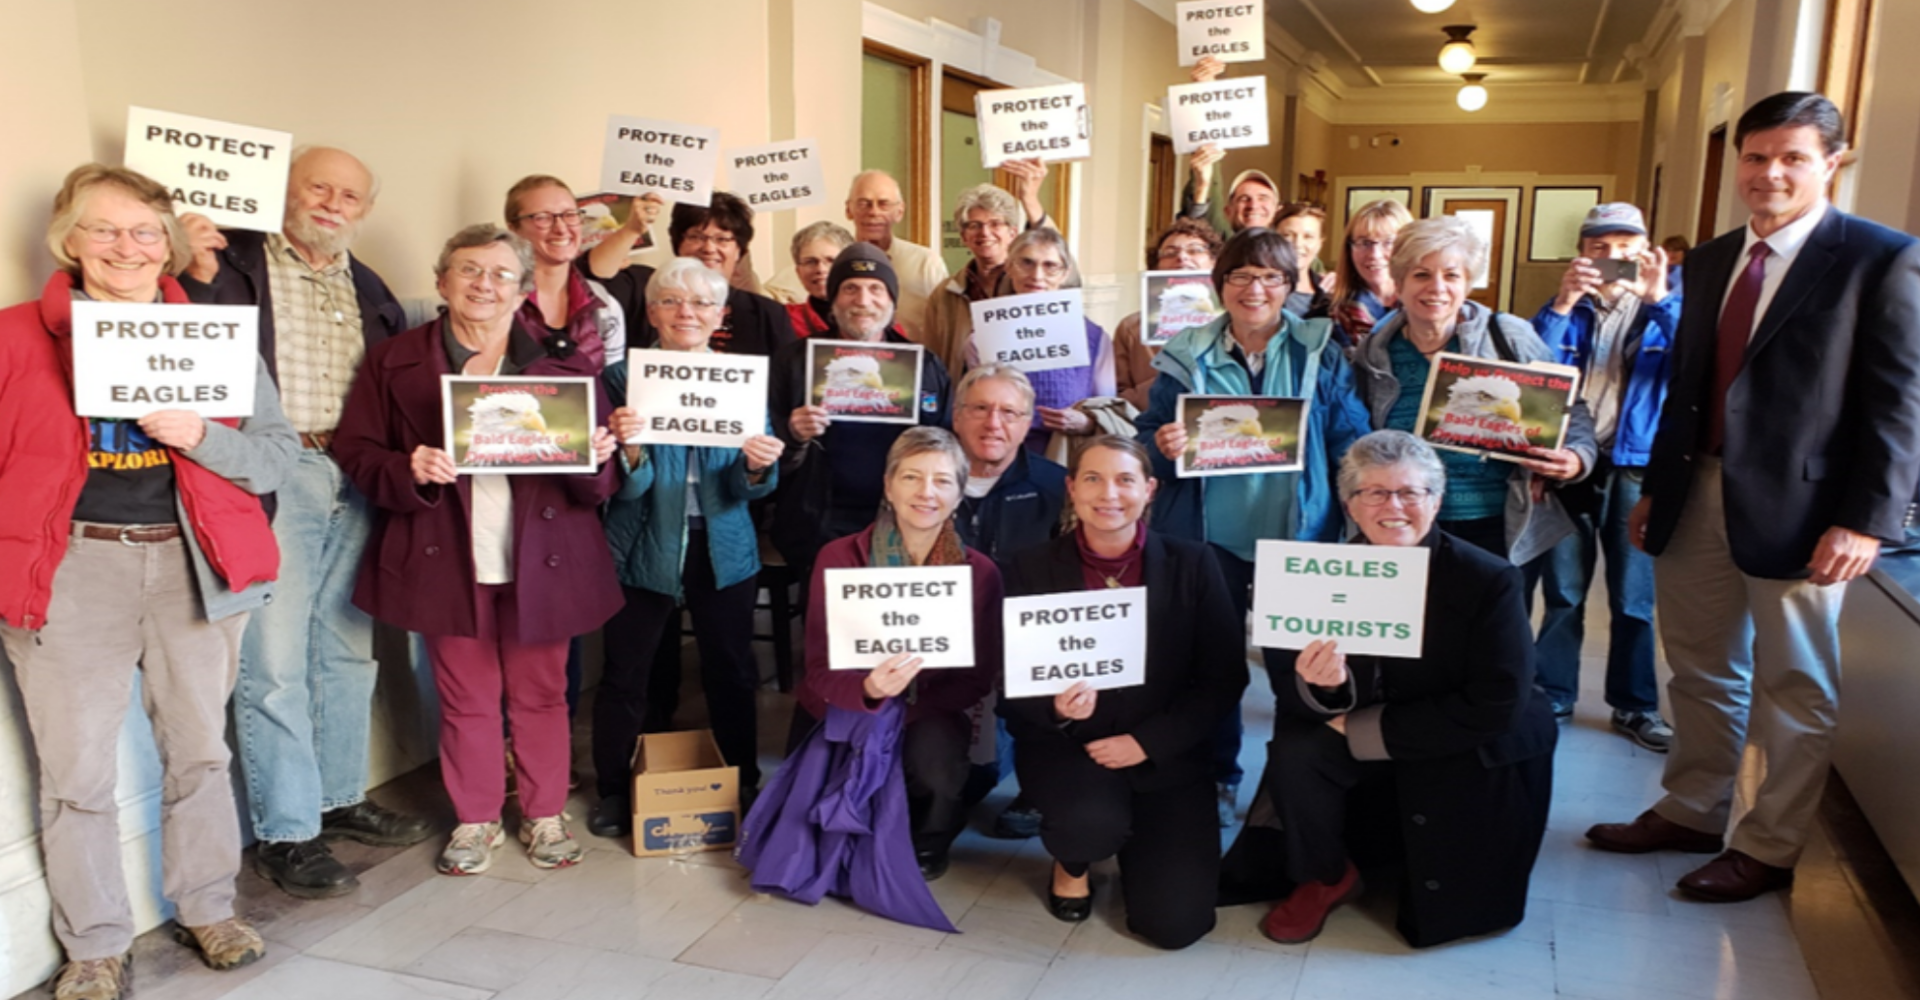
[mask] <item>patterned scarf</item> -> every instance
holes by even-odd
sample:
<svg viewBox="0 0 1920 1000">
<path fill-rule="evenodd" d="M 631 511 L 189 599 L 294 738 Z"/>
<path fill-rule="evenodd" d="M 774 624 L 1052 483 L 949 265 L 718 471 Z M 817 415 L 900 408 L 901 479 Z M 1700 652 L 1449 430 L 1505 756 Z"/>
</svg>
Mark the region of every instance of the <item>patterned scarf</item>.
<svg viewBox="0 0 1920 1000">
<path fill-rule="evenodd" d="M 874 523 L 868 565 L 872 567 L 909 567 L 915 564 L 898 529 L 894 511 L 884 501 Z M 965 549 L 950 518 L 943 523 L 925 562 L 919 565 L 933 566 L 966 565 Z"/>
</svg>

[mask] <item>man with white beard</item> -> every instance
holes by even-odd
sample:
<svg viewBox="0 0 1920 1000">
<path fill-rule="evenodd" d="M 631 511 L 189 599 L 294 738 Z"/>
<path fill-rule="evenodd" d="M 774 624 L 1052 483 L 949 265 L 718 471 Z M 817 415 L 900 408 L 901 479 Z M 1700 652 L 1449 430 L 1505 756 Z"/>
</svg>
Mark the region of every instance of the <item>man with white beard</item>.
<svg viewBox="0 0 1920 1000">
<path fill-rule="evenodd" d="M 331 853 L 325 841 L 343 837 L 377 845 L 407 845 L 423 840 L 431 830 L 423 820 L 388 811 L 366 799 L 371 702 L 376 679 L 371 619 L 349 601 L 370 524 L 368 505 L 327 451 L 353 378 L 367 349 L 404 329 L 404 312 L 381 278 L 348 251 L 377 194 L 377 182 L 367 167 L 344 150 L 302 146 L 291 159 L 282 232 L 222 231 L 198 214 L 182 216 L 195 252 L 182 284 L 195 302 L 259 306 L 259 348 L 304 447 L 296 469 L 275 496 L 273 530 L 282 555 L 276 600 L 254 613 L 245 635 L 234 706 L 239 753 L 257 848 L 255 870 L 293 896 L 319 899 L 351 892 L 358 880 Z"/>
</svg>

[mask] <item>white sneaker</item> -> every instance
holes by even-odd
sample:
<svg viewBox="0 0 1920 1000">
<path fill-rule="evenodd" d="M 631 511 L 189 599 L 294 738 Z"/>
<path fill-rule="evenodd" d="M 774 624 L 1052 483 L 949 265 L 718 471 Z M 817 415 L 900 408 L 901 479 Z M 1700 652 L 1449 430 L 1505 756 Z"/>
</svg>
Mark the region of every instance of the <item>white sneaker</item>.
<svg viewBox="0 0 1920 1000">
<path fill-rule="evenodd" d="M 523 820 L 519 829 L 519 838 L 526 847 L 530 862 L 537 867 L 547 869 L 565 867 L 578 863 L 582 856 L 583 850 L 565 825 L 566 814 Z"/>
<path fill-rule="evenodd" d="M 464 823 L 457 826 L 437 863 L 437 871 L 450 875 L 469 875 L 482 873 L 490 867 L 493 850 L 505 844 L 505 835 L 501 822 L 497 820 L 484 823 Z"/>
</svg>

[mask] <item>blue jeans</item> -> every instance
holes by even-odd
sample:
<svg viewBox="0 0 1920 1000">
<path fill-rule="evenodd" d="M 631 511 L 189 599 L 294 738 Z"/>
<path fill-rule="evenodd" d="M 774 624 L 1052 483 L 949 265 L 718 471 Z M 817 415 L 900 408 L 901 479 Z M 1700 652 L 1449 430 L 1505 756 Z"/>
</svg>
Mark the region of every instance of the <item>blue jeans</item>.
<svg viewBox="0 0 1920 1000">
<path fill-rule="evenodd" d="M 300 842 L 319 836 L 321 811 L 352 805 L 366 797 L 371 702 L 378 670 L 372 656 L 372 618 L 350 604 L 352 589 L 370 530 L 369 505 L 324 452 L 305 450 L 278 496 L 273 528 L 282 560 L 274 599 L 254 613 L 245 635 L 233 709 L 253 832 L 260 842 Z"/>
<path fill-rule="evenodd" d="M 1595 570 L 1596 548 L 1604 552 L 1611 624 L 1605 684 L 1606 703 L 1617 711 L 1653 711 L 1658 708 L 1653 621 L 1654 583 L 1652 558 L 1629 544 L 1627 517 L 1641 496 L 1643 469 L 1617 468 L 1602 462 L 1587 482 L 1597 494 L 1597 509 L 1590 513 L 1571 513 L 1577 530 L 1548 553 L 1541 579 L 1545 613 L 1536 645 L 1538 682 L 1556 705 L 1572 705 L 1577 699 L 1587 597 Z"/>
</svg>

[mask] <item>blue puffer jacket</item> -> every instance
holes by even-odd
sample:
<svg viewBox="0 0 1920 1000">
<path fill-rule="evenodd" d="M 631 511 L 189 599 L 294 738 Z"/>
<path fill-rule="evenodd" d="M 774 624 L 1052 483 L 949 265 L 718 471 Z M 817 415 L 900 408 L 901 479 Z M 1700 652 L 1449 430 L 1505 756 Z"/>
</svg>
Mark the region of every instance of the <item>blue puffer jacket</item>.
<svg viewBox="0 0 1920 1000">
<path fill-rule="evenodd" d="M 1159 485 L 1153 509 L 1154 528 L 1181 537 L 1212 542 L 1250 562 L 1260 538 L 1337 541 L 1345 524 L 1334 486 L 1338 461 L 1352 443 L 1370 430 L 1367 413 L 1355 391 L 1350 365 L 1331 333 L 1331 321 L 1287 316 L 1266 348 L 1261 385 L 1253 386 L 1246 369 L 1231 358 L 1230 316 L 1176 335 L 1154 359 L 1153 366 L 1160 374 L 1153 383 L 1146 412 L 1135 421 L 1138 439 L 1149 448 Z M 1174 419 L 1180 394 L 1305 396 L 1309 398 L 1303 472 L 1181 479 L 1153 442 L 1158 428 Z M 1294 492 L 1287 522 L 1270 532 L 1259 528 L 1257 514 L 1286 503 L 1288 488 Z"/>
<path fill-rule="evenodd" d="M 745 454 L 740 449 L 647 444 L 638 468 L 627 467 L 624 450 L 617 455 L 623 473 L 621 485 L 606 509 L 605 528 L 620 584 L 680 598 L 687 539 L 686 485 L 689 461 L 697 462 L 701 478 L 695 488 L 707 528 L 708 548 L 717 587 L 725 588 L 754 576 L 760 571 L 757 537 L 747 504 L 770 494 L 777 484 L 777 462 L 758 483 L 749 479 Z M 626 393 L 626 363 L 608 366 L 602 377 L 613 400 L 624 400 Z"/>
<path fill-rule="evenodd" d="M 1622 347 L 1625 382 L 1610 457 L 1616 467 L 1637 468 L 1647 466 L 1671 377 L 1670 352 L 1682 305 L 1682 296 L 1677 287 L 1659 304 L 1643 303 L 1633 323 L 1628 327 Z M 1584 374 L 1590 362 L 1598 316 L 1594 298 L 1584 296 L 1565 317 L 1552 310 L 1550 300 L 1533 319 L 1533 327 L 1560 363 L 1578 366 Z"/>
</svg>

